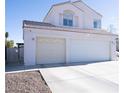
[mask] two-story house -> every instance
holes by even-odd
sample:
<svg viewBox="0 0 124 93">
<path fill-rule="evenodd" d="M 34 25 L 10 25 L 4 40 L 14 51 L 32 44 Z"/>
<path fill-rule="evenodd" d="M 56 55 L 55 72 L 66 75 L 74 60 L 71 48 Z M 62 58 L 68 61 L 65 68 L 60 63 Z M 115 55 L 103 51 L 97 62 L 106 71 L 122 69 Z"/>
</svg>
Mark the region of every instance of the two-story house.
<svg viewBox="0 0 124 93">
<path fill-rule="evenodd" d="M 101 29 L 101 23 L 102 15 L 91 8 L 83 2 L 80 0 L 78 0 L 73 2 L 69 1 L 53 5 L 46 15 L 43 21 L 43 22 L 30 21 L 26 20 L 23 21 L 23 25 L 24 45 L 24 61 L 25 65 L 45 64 L 62 63 L 87 62 L 102 61 L 115 60 L 116 56 L 116 35 Z"/>
</svg>

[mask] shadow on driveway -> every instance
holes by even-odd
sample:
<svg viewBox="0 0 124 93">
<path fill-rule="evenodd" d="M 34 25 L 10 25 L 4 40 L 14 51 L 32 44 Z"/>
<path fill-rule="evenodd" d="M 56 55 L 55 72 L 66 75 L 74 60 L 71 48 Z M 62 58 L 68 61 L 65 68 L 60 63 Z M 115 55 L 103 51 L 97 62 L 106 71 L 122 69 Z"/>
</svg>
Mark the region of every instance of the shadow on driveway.
<svg viewBox="0 0 124 93">
<path fill-rule="evenodd" d="M 80 62 L 76 63 L 78 62 L 72 63 L 63 63 L 59 64 L 61 63 L 57 64 L 45 64 L 33 65 L 29 66 L 19 65 L 6 65 L 5 70 L 5 72 L 17 71 L 26 70 L 34 70 L 32 69 L 36 70 L 42 68 L 46 68 L 59 67 L 73 66 L 82 65 L 86 65 L 95 63 L 106 62 L 111 62 L 109 61 L 102 61 L 98 62 L 94 61 L 96 62 Z"/>
</svg>

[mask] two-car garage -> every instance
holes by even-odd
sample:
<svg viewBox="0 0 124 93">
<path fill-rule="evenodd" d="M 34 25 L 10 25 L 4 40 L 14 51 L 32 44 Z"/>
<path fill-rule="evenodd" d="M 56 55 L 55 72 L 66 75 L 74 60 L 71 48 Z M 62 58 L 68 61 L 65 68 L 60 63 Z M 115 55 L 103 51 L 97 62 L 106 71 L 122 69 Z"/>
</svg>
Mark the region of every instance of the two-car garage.
<svg viewBox="0 0 124 93">
<path fill-rule="evenodd" d="M 103 41 L 101 40 L 85 39 L 71 39 L 68 41 L 67 42 L 65 38 L 61 38 L 45 37 L 39 37 L 37 38 L 36 47 L 36 64 L 44 64 L 61 63 L 65 63 L 78 62 L 101 61 L 110 60 L 111 51 L 110 46 L 110 42 Z M 67 62 L 67 60 L 68 58 L 69 62 Z"/>
<path fill-rule="evenodd" d="M 60 63 L 64 64 L 73 63 L 79 63 L 81 62 L 85 64 L 86 63 L 100 61 L 115 61 L 116 59 L 116 41 L 117 35 L 111 33 L 101 29 L 86 29 L 78 28 L 62 27 L 54 26 L 49 24 L 38 22 L 27 21 L 25 22 L 24 23 L 24 29 L 23 27 L 24 33 L 24 64 L 27 65 L 46 64 L 53 64 Z"/>
</svg>

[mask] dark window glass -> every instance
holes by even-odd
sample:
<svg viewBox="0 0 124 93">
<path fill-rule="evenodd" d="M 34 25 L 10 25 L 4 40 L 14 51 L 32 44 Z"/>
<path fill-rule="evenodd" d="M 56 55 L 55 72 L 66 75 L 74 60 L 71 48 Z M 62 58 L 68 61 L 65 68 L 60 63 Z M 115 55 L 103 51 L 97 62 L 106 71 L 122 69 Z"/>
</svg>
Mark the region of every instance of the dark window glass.
<svg viewBox="0 0 124 93">
<path fill-rule="evenodd" d="M 94 28 L 97 28 L 97 21 L 94 21 Z"/>
<path fill-rule="evenodd" d="M 64 24 L 66 27 L 67 25 L 67 19 L 64 19 L 63 25 Z"/>
<path fill-rule="evenodd" d="M 94 26 L 94 28 L 101 28 L 101 20 L 95 20 L 93 24 Z"/>
<path fill-rule="evenodd" d="M 66 26 L 73 26 L 73 21 L 68 19 L 63 19 L 63 25 Z"/>
<path fill-rule="evenodd" d="M 71 20 L 69 20 L 69 26 L 72 26 L 73 25 L 73 21 Z"/>
</svg>

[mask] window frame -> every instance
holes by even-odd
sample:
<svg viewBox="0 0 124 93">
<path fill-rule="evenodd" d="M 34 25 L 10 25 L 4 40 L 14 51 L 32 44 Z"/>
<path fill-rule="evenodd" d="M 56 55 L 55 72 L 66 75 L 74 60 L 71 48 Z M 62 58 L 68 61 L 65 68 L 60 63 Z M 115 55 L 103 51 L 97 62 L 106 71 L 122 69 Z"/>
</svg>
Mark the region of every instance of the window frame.
<svg viewBox="0 0 124 93">
<path fill-rule="evenodd" d="M 73 27 L 74 23 L 73 16 L 74 18 L 74 13 L 73 12 L 69 10 L 65 10 L 63 14 L 63 26 Z"/>
</svg>

